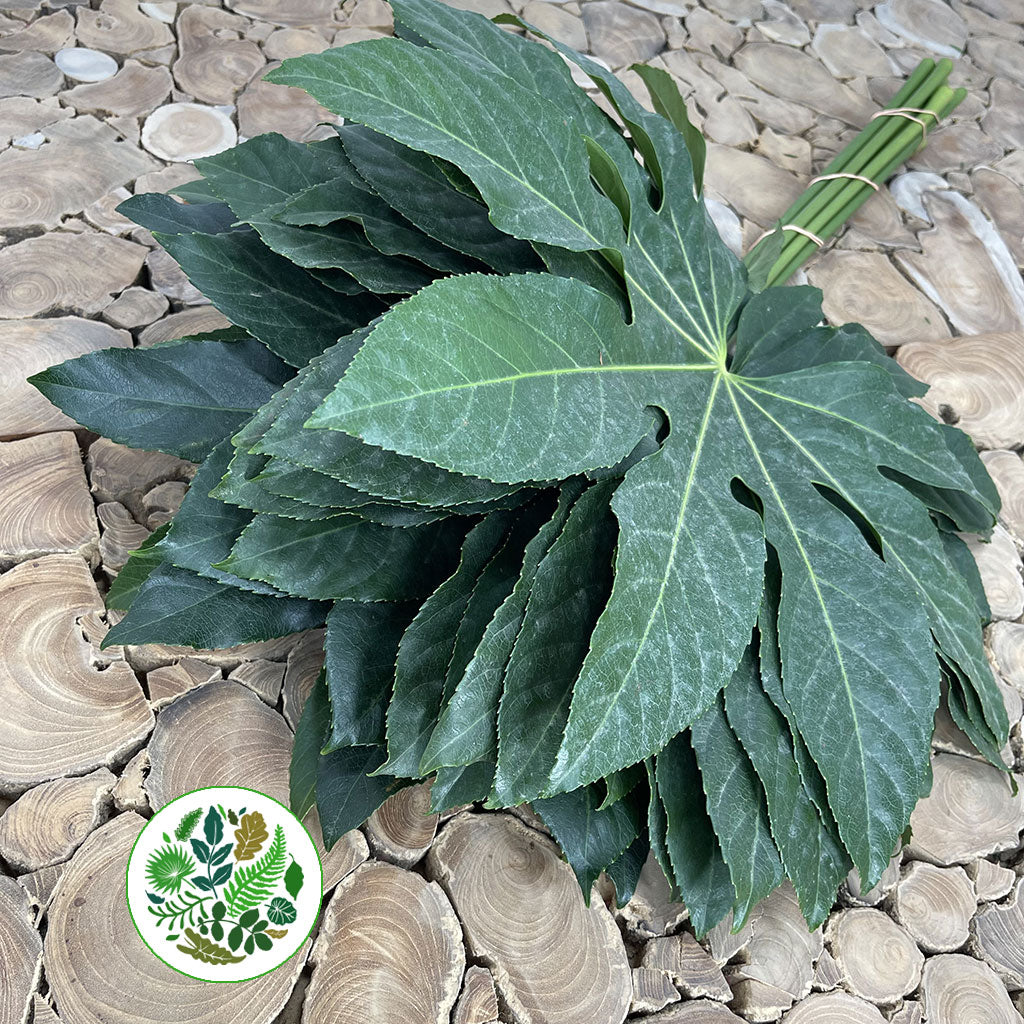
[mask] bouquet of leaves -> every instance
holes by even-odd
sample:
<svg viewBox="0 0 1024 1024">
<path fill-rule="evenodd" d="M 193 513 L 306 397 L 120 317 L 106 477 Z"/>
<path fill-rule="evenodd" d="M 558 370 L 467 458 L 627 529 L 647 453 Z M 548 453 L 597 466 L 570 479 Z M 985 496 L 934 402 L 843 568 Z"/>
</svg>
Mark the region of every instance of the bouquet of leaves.
<svg viewBox="0 0 1024 1024">
<path fill-rule="evenodd" d="M 585 890 L 606 869 L 625 900 L 652 850 L 702 933 L 733 910 L 736 920 L 788 877 L 811 926 L 821 923 L 851 865 L 869 887 L 879 878 L 930 780 L 929 745 L 943 681 L 953 719 L 996 762 L 1008 721 L 981 646 L 986 603 L 959 531 L 989 531 L 999 499 L 966 436 L 907 401 L 923 392 L 860 326 L 823 327 L 819 292 L 808 287 L 762 288 L 780 249 L 764 245 L 748 270 L 722 243 L 700 197 L 704 147 L 668 74 L 641 68 L 658 113 L 649 113 L 609 71 L 559 44 L 552 49 L 433 0 L 393 0 L 397 35 L 286 61 L 269 79 L 303 89 L 346 120 L 334 139 L 302 145 L 268 134 L 196 163 L 204 178 L 168 196 L 138 195 L 119 208 L 151 231 L 235 327 L 150 348 L 93 353 L 37 375 L 35 386 L 79 422 L 120 442 L 203 461 L 178 515 L 132 556 L 110 590 L 109 607 L 127 612 L 105 641 L 224 647 L 326 624 L 326 663 L 297 729 L 292 770 L 292 808 L 301 815 L 316 801 L 328 843 L 358 824 L 396 788 L 431 776 L 435 809 L 482 801 L 494 809 L 530 801 L 557 838 Z M 572 82 L 570 61 L 592 78 L 618 117 L 610 117 Z"/>
</svg>

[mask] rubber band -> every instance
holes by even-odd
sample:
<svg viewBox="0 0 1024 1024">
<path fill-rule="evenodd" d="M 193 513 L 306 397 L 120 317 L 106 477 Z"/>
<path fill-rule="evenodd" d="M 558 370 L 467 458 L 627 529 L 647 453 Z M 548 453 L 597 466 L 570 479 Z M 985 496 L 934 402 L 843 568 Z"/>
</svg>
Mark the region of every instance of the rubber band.
<svg viewBox="0 0 1024 1024">
<path fill-rule="evenodd" d="M 914 114 L 919 114 L 931 116 L 938 124 L 938 117 L 934 111 L 924 108 L 889 108 L 878 111 L 872 115 L 869 120 L 873 120 L 879 117 L 890 116 L 899 116 L 918 124 L 922 130 L 923 136 L 927 136 L 928 129 L 922 118 L 911 116 Z"/>
<path fill-rule="evenodd" d="M 879 191 L 880 186 L 870 178 L 850 172 L 838 172 L 814 177 L 808 183 L 807 188 L 816 183 L 833 179 L 849 179 L 858 181 L 866 184 L 872 187 L 875 191 Z"/>
<path fill-rule="evenodd" d="M 756 239 L 751 247 L 751 250 L 776 230 L 788 231 L 793 231 L 802 235 L 812 241 L 819 247 L 824 247 L 826 242 L 808 230 L 798 225 L 787 224 L 778 229 L 772 229 L 764 232 Z"/>
</svg>

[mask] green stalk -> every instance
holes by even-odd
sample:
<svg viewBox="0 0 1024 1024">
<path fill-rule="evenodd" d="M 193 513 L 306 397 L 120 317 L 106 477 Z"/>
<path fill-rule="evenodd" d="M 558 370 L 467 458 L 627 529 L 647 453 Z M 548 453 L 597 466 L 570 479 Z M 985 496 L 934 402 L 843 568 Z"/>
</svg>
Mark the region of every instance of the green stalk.
<svg viewBox="0 0 1024 1024">
<path fill-rule="evenodd" d="M 825 167 L 821 175 L 840 173 L 856 174 L 880 184 L 927 142 L 920 126 L 906 117 L 875 117 L 864 130 Z M 875 191 L 865 182 L 840 178 L 813 183 L 784 214 L 780 223 L 798 225 L 826 242 Z M 931 130 L 959 104 L 965 95 L 965 89 L 952 90 L 945 84 L 953 64 L 946 58 L 937 62 L 927 59 L 920 63 L 885 109 L 908 108 L 927 110 L 927 114 L 917 115 Z M 810 257 L 818 246 L 813 240 L 793 231 L 768 275 L 767 286 L 783 282 Z"/>
<path fill-rule="evenodd" d="M 799 225 L 827 242 L 873 193 L 869 186 L 857 181 L 838 179 L 831 184 L 840 186 L 825 204 L 799 220 Z M 921 148 L 922 138 L 920 126 L 908 121 L 899 131 L 896 136 L 860 173 L 874 181 L 881 182 L 886 180 L 911 156 Z M 797 234 L 785 247 L 768 278 L 769 285 L 785 282 L 813 253 L 818 247 L 812 240 Z M 962 100 L 966 93 L 964 89 L 952 90 L 944 86 L 935 97 L 934 115 L 936 124 L 948 115 Z M 785 223 L 795 222 L 787 214 Z"/>
<path fill-rule="evenodd" d="M 876 118 L 868 123 L 864 130 L 827 165 L 821 173 L 828 174 L 843 172 L 859 173 L 858 166 L 871 156 L 878 144 L 884 144 L 885 139 L 898 127 L 891 118 Z M 890 101 L 885 109 L 904 107 L 923 107 L 938 87 L 944 83 L 952 67 L 951 62 L 946 58 L 937 64 L 930 59 L 924 59 L 918 66 L 904 85 Z M 830 182 L 821 182 L 809 187 L 803 194 L 787 211 L 783 223 L 792 222 L 808 205 L 813 204 L 828 186 Z"/>
</svg>

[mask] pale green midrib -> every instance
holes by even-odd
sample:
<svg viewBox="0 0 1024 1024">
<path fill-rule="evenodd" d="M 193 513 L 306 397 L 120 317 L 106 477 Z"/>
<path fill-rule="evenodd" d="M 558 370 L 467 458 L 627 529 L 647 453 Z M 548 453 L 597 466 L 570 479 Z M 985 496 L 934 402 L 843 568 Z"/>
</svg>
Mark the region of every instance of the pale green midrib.
<svg viewBox="0 0 1024 1024">
<path fill-rule="evenodd" d="M 801 540 L 797 528 L 762 459 L 756 443 L 736 400 L 731 383 L 727 381 L 727 390 L 739 424 L 763 476 L 772 494 L 803 561 L 829 635 L 852 716 L 855 734 L 859 736 L 860 727 L 851 684 L 840 645 L 815 572 Z M 868 795 L 869 789 L 863 744 L 858 742 L 857 747 L 865 798 L 865 808 L 869 805 Z M 830 788 L 826 779 L 826 789 Z M 867 826 L 870 832 L 870 820 Z"/>
<path fill-rule="evenodd" d="M 696 441 L 686 482 L 680 502 L 680 509 L 672 537 L 672 541 L 658 593 L 641 639 L 637 644 L 629 665 L 622 677 L 622 684 L 618 689 L 597 726 L 590 731 L 596 737 L 605 727 L 626 688 L 626 683 L 632 675 L 661 605 L 675 557 L 693 482 L 702 453 L 718 389 L 724 375 L 719 373 L 712 386 Z M 562 777 L 577 765 L 585 755 L 585 750 L 561 773 Z M 590 656 L 589 652 L 581 673 L 585 669 Z"/>
<path fill-rule="evenodd" d="M 347 408 L 341 412 L 329 414 L 329 419 L 414 401 L 431 396 L 495 385 L 513 383 L 528 379 L 583 374 L 643 372 L 681 372 L 720 371 L 720 367 L 714 364 L 666 364 L 620 365 L 611 364 L 607 365 L 573 367 L 550 370 L 529 371 L 504 377 L 484 379 L 419 391 L 413 394 Z"/>
</svg>

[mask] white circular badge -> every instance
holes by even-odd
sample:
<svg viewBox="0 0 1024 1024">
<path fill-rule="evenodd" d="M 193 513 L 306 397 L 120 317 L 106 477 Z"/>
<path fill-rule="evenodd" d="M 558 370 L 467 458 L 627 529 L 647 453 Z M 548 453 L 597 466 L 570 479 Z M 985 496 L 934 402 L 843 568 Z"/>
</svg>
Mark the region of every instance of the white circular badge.
<svg viewBox="0 0 1024 1024">
<path fill-rule="evenodd" d="M 215 982 L 236 982 L 252 979 L 279 967 L 299 950 L 314 926 L 321 905 L 322 869 L 318 853 L 305 827 L 284 805 L 259 792 L 239 787 L 213 787 L 193 791 L 173 800 L 154 815 L 138 835 L 128 861 L 126 890 L 129 909 L 136 928 L 149 949 L 171 968 L 196 979 Z"/>
</svg>

